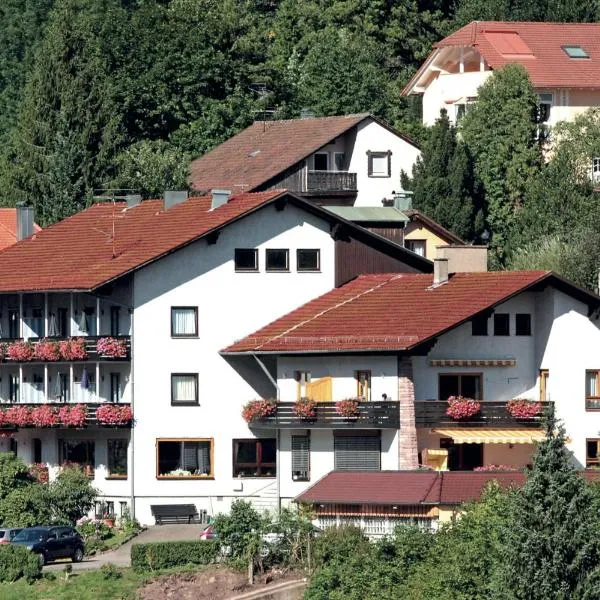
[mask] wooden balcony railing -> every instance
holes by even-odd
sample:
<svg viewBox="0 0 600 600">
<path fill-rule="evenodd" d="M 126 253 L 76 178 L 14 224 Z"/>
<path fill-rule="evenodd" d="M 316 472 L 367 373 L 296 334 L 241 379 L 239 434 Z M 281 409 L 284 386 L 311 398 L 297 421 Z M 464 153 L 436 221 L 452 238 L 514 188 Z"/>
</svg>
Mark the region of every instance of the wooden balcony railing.
<svg viewBox="0 0 600 600">
<path fill-rule="evenodd" d="M 481 401 L 481 411 L 470 419 L 456 420 L 445 414 L 449 404 L 445 401 L 424 400 L 426 401 L 415 401 L 415 420 L 417 428 L 453 427 L 462 427 L 519 428 L 528 427 L 539 428 L 542 424 L 542 415 L 529 419 L 518 419 L 512 416 L 506 408 L 507 402 L 503 401 Z M 554 410 L 553 402 L 544 402 L 543 407 L 547 410 Z"/>
<path fill-rule="evenodd" d="M 308 171 L 307 176 L 307 192 L 345 192 L 343 191 L 353 192 L 357 192 L 357 177 L 356 173 L 337 171 Z"/>
<path fill-rule="evenodd" d="M 250 427 L 254 428 L 283 429 L 297 428 L 302 429 L 322 428 L 341 429 L 362 429 L 375 428 L 398 429 L 400 425 L 399 414 L 399 406 L 398 402 L 389 401 L 359 402 L 359 413 L 357 417 L 349 419 L 341 416 L 337 413 L 334 402 L 317 402 L 316 417 L 312 419 L 299 418 L 294 411 L 295 402 L 282 402 L 278 404 L 276 413 L 271 416 L 251 421 Z"/>
</svg>

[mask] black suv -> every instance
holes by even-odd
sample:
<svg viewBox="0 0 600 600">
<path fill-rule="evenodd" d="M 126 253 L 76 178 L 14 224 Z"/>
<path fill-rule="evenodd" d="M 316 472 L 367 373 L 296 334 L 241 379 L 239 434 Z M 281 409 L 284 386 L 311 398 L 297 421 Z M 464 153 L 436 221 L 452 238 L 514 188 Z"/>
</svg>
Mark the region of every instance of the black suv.
<svg viewBox="0 0 600 600">
<path fill-rule="evenodd" d="M 12 539 L 11 543 L 24 546 L 29 550 L 39 555 L 40 563 L 43 565 L 52 560 L 66 558 L 71 558 L 73 562 L 78 562 L 82 561 L 84 554 L 84 541 L 74 528 L 65 526 L 41 527 L 26 527 Z"/>
</svg>

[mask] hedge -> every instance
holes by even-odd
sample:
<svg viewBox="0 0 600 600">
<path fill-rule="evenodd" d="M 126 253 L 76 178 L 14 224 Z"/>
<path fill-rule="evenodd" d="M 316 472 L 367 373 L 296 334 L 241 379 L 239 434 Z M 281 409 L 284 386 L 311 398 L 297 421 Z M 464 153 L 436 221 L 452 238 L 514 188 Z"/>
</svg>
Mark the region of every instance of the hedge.
<svg viewBox="0 0 600 600">
<path fill-rule="evenodd" d="M 21 578 L 25 578 L 30 583 L 41 576 L 42 569 L 38 555 L 28 550 L 22 546 L 10 544 L 0 545 L 0 583 L 11 583 L 16 581 Z"/>
<path fill-rule="evenodd" d="M 157 570 L 190 564 L 203 565 L 215 562 L 219 552 L 219 544 L 215 541 L 200 541 L 165 542 L 138 544 L 134 544 L 131 549 L 131 566 L 138 571 Z"/>
</svg>

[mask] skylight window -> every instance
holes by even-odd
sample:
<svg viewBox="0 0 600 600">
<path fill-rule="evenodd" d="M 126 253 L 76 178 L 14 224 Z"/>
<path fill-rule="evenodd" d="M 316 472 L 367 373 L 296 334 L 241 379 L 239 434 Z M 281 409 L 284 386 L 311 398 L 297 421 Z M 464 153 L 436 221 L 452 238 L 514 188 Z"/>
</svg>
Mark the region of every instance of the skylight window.
<svg viewBox="0 0 600 600">
<path fill-rule="evenodd" d="M 570 58 L 575 59 L 588 59 L 590 58 L 586 51 L 580 46 L 571 45 L 573 46 L 564 46 L 562 47 L 565 52 Z"/>
</svg>

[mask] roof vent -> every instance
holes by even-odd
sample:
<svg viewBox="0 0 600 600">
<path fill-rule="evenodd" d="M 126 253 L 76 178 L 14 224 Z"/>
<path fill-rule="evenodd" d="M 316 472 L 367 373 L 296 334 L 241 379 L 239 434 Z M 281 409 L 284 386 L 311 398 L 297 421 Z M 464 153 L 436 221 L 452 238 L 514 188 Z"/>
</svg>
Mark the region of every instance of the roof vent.
<svg viewBox="0 0 600 600">
<path fill-rule="evenodd" d="M 434 258 L 434 267 L 433 286 L 438 286 L 447 282 L 448 280 L 448 258 Z"/>
<path fill-rule="evenodd" d="M 226 204 L 231 196 L 231 190 L 217 189 L 212 189 L 211 192 L 212 197 L 211 210 L 212 210 Z"/>
<path fill-rule="evenodd" d="M 167 190 L 164 194 L 164 205 L 165 211 L 172 207 L 185 201 L 188 199 L 188 191 Z"/>
<path fill-rule="evenodd" d="M 132 208 L 140 204 L 142 200 L 142 196 L 139 194 L 129 194 L 125 196 L 125 199 L 127 203 L 127 208 Z"/>
<path fill-rule="evenodd" d="M 34 212 L 34 208 L 23 204 L 19 204 L 16 208 L 17 241 L 19 241 L 29 237 L 33 234 Z"/>
</svg>

